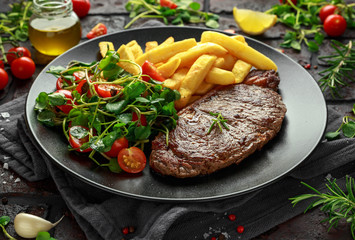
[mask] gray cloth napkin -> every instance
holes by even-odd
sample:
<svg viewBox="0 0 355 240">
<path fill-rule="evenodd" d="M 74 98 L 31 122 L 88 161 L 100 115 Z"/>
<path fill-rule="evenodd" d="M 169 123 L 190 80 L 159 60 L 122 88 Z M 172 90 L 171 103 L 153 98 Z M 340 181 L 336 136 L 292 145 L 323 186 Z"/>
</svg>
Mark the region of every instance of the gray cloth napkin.
<svg viewBox="0 0 355 240">
<path fill-rule="evenodd" d="M 300 184 L 301 180 L 319 189 L 325 189 L 326 176 L 337 178 L 338 184 L 343 184 L 345 175 L 355 176 L 355 139 L 341 138 L 332 142 L 325 141 L 321 142 L 314 152 L 301 165 L 288 175 L 263 189 L 240 196 L 218 201 L 193 203 L 182 203 L 176 204 L 144 201 L 111 194 L 80 181 L 58 168 L 39 149 L 28 130 L 23 116 L 26 95 L 0 106 L 0 113 L 9 113 L 10 117 L 0 121 L 0 160 L 9 164 L 10 168 L 29 181 L 41 180 L 50 177 L 54 180 L 64 200 L 88 238 L 93 240 L 126 238 L 127 239 L 207 239 L 222 234 L 228 239 L 249 239 L 259 235 L 279 224 L 303 212 L 309 202 L 302 202 L 294 208 L 291 204 L 289 198 L 308 192 L 307 188 Z M 337 111 L 338 105 L 328 105 L 328 131 L 335 131 L 341 122 L 343 115 Z M 126 226 L 135 226 L 135 232 L 125 236 L 120 229 Z M 241 235 L 236 230 L 237 225 L 243 225 L 246 229 Z M 236 221 L 228 220 L 228 214 L 236 214 Z M 339 103 L 344 104 L 351 109 L 349 102 Z M 71 239 L 69 235 L 67 240 Z"/>
</svg>

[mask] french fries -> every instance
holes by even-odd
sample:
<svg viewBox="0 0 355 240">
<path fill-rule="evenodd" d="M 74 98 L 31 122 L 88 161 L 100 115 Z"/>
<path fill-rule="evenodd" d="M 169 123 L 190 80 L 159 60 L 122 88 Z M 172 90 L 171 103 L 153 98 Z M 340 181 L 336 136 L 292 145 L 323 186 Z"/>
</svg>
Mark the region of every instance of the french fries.
<svg viewBox="0 0 355 240">
<path fill-rule="evenodd" d="M 245 78 L 253 67 L 263 70 L 277 70 L 276 64 L 270 59 L 261 53 L 250 47 L 242 35 L 227 36 L 221 33 L 209 31 L 202 32 L 200 43 L 193 38 L 177 41 L 173 37 L 169 37 L 159 45 L 156 41 L 146 42 L 144 54 L 140 45 L 135 40 L 131 41 L 125 45 L 121 45 L 117 51 L 120 55 L 120 59 L 134 61 L 138 65 L 126 61 L 120 61 L 118 65 L 132 74 L 136 75 L 140 74 L 140 69 L 137 65 L 143 66 L 142 65 L 146 60 L 152 63 L 162 77 L 166 79 L 162 84 L 163 86 L 180 92 L 181 98 L 175 102 L 175 106 L 178 110 L 182 108 L 198 99 L 217 85 L 226 85 L 242 83 Z M 114 50 L 114 45 L 110 42 L 99 42 L 100 54 L 104 57 L 108 50 Z"/>
<path fill-rule="evenodd" d="M 258 69 L 265 70 L 273 70 L 277 71 L 277 67 L 275 63 L 270 59 L 261 53 L 239 41 L 221 33 L 209 31 L 204 31 L 201 36 L 201 43 L 208 42 L 212 42 L 220 45 L 225 48 L 234 56 L 244 61 L 249 63 L 253 66 Z"/>
</svg>

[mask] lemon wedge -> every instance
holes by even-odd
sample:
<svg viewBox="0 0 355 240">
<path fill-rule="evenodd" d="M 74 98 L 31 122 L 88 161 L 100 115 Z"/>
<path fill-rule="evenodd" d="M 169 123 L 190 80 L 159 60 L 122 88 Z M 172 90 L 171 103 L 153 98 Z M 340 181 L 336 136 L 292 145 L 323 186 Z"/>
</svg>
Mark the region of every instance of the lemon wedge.
<svg viewBox="0 0 355 240">
<path fill-rule="evenodd" d="M 245 33 L 252 35 L 258 35 L 262 34 L 268 30 L 270 28 L 275 25 L 275 24 L 277 20 L 277 16 L 275 15 L 265 13 L 257 11 L 255 11 L 247 9 L 237 9 L 235 6 L 233 9 L 233 15 L 236 22 L 240 29 Z"/>
</svg>

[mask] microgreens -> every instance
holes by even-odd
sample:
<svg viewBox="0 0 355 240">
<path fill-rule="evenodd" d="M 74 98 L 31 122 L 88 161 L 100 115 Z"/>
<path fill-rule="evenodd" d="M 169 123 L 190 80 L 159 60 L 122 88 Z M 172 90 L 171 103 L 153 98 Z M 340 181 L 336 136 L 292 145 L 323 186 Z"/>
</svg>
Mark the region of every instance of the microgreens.
<svg viewBox="0 0 355 240">
<path fill-rule="evenodd" d="M 176 9 L 172 9 L 165 7 L 161 7 L 158 0 L 128 0 L 125 6 L 127 11 L 131 13 L 129 15 L 132 19 L 125 27 L 125 29 L 129 28 L 135 21 L 141 18 L 155 18 L 162 19 L 167 26 L 170 23 L 174 25 L 184 25 L 184 23 L 204 23 L 207 27 L 212 28 L 218 28 L 219 26 L 218 22 L 219 16 L 215 14 L 201 11 L 199 10 L 201 6 L 199 3 L 189 0 L 174 0 L 178 7 Z"/>
<path fill-rule="evenodd" d="M 90 138 L 79 148 L 83 151 L 89 148 L 93 150 L 89 155 L 90 159 L 100 166 L 108 167 L 113 172 L 121 172 L 117 161 L 113 161 L 103 153 L 109 151 L 114 141 L 124 136 L 133 146 L 139 146 L 143 149 L 144 145 L 151 139 L 160 132 L 167 133 L 176 126 L 177 112 L 174 106 L 174 101 L 179 99 L 180 95 L 178 91 L 163 87 L 161 83 L 153 80 L 146 82 L 140 78 L 141 74 L 134 76 L 125 71 L 116 64 L 122 60 L 116 51 L 109 51 L 101 61 L 89 63 L 84 63 L 76 61 L 69 63 L 68 67 L 50 67 L 48 72 L 58 78 L 66 79 L 69 83 L 63 88 L 71 91 L 72 99 L 67 98 L 61 93 L 56 92 L 50 93 L 41 92 L 36 99 L 37 120 L 43 124 L 50 127 L 61 126 L 64 134 L 69 141 L 69 134 L 77 139 Z M 102 97 L 96 92 L 98 84 L 108 84 L 120 86 L 121 90 L 117 91 L 110 97 Z M 68 114 L 58 111 L 56 107 L 67 103 L 69 99 L 72 108 Z M 78 84 L 84 79 L 88 85 L 83 93 L 78 92 Z M 82 71 L 86 73 L 83 79 L 75 80 L 73 73 L 77 71 Z M 108 161 L 102 162 L 94 157 L 98 152 Z M 146 125 L 140 124 L 143 116 L 146 120 Z M 133 121 L 133 114 L 138 115 L 138 121 Z M 72 127 L 68 127 L 69 122 Z M 69 150 L 74 150 L 70 146 Z"/>
<path fill-rule="evenodd" d="M 355 117 L 347 116 L 345 116 L 342 121 L 342 123 L 338 129 L 334 132 L 330 132 L 326 133 L 325 138 L 328 140 L 333 140 L 339 137 L 340 133 L 340 131 L 342 131 L 345 137 L 352 138 L 354 138 L 355 137 Z M 355 105 L 354 103 L 352 111 L 355 116 Z M 349 120 L 351 119 L 354 120 L 354 121 Z"/>
</svg>

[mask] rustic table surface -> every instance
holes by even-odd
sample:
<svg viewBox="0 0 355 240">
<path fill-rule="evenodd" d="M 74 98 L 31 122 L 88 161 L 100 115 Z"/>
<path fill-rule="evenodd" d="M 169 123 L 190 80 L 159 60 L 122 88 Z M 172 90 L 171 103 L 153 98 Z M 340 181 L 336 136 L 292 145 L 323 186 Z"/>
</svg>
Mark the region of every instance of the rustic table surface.
<svg viewBox="0 0 355 240">
<path fill-rule="evenodd" d="M 35 182 L 29 182 L 16 175 L 12 170 L 0 166 L 0 197 L 2 201 L 0 212 L 0 216 L 4 214 L 14 216 L 20 211 L 30 212 L 43 217 L 57 216 L 58 211 L 63 212 L 68 216 L 55 228 L 54 237 L 58 239 L 70 239 L 82 240 L 87 239 L 75 221 L 58 192 L 54 183 L 50 180 Z M 318 210 L 314 210 L 300 215 L 282 224 L 255 238 L 256 239 L 282 239 L 286 240 L 297 239 L 351 239 L 350 228 L 346 223 L 341 223 L 339 227 L 328 232 L 328 224 L 319 222 L 326 216 Z M 126 1 L 122 0 L 91 0 L 91 8 L 88 16 L 81 19 L 82 29 L 82 42 L 87 41 L 85 37 L 89 30 L 99 22 L 105 23 L 109 33 L 122 31 L 129 18 L 124 6 Z M 238 33 L 243 34 L 237 26 L 233 18 L 232 9 L 236 5 L 240 8 L 244 8 L 262 11 L 269 9 L 273 4 L 278 4 L 279 0 L 199 0 L 203 7 L 204 11 L 212 12 L 220 15 L 220 29 L 234 29 Z M 0 105 L 27 93 L 36 77 L 45 66 L 43 59 L 39 59 L 28 41 L 21 45 L 28 47 L 31 51 L 37 64 L 35 73 L 31 79 L 25 80 L 16 79 L 11 76 L 9 86 L 4 90 L 0 91 Z M 286 54 L 302 65 L 311 64 L 309 72 L 315 79 L 319 79 L 318 71 L 322 68 L 318 64 L 317 57 L 330 51 L 329 39 L 327 38 L 318 53 L 311 53 L 304 48 L 299 52 L 288 49 L 284 49 Z M 286 31 L 286 27 L 280 24 L 275 26 L 264 34 L 255 38 L 273 47 L 278 48 Z M 355 38 L 355 30 L 345 32 L 339 40 L 345 42 Z M 9 9 L 8 4 L 13 1 L 7 0 L 1 0 L 0 11 L 5 12 Z M 355 84 L 344 91 L 345 95 L 355 90 Z M 137 27 L 147 20 L 138 20 L 131 28 Z M 8 231 L 15 236 L 13 226 L 9 226 Z M 333 101 L 330 96 L 325 96 L 327 101 Z M 0 240 L 5 238 L 0 232 Z"/>
</svg>

